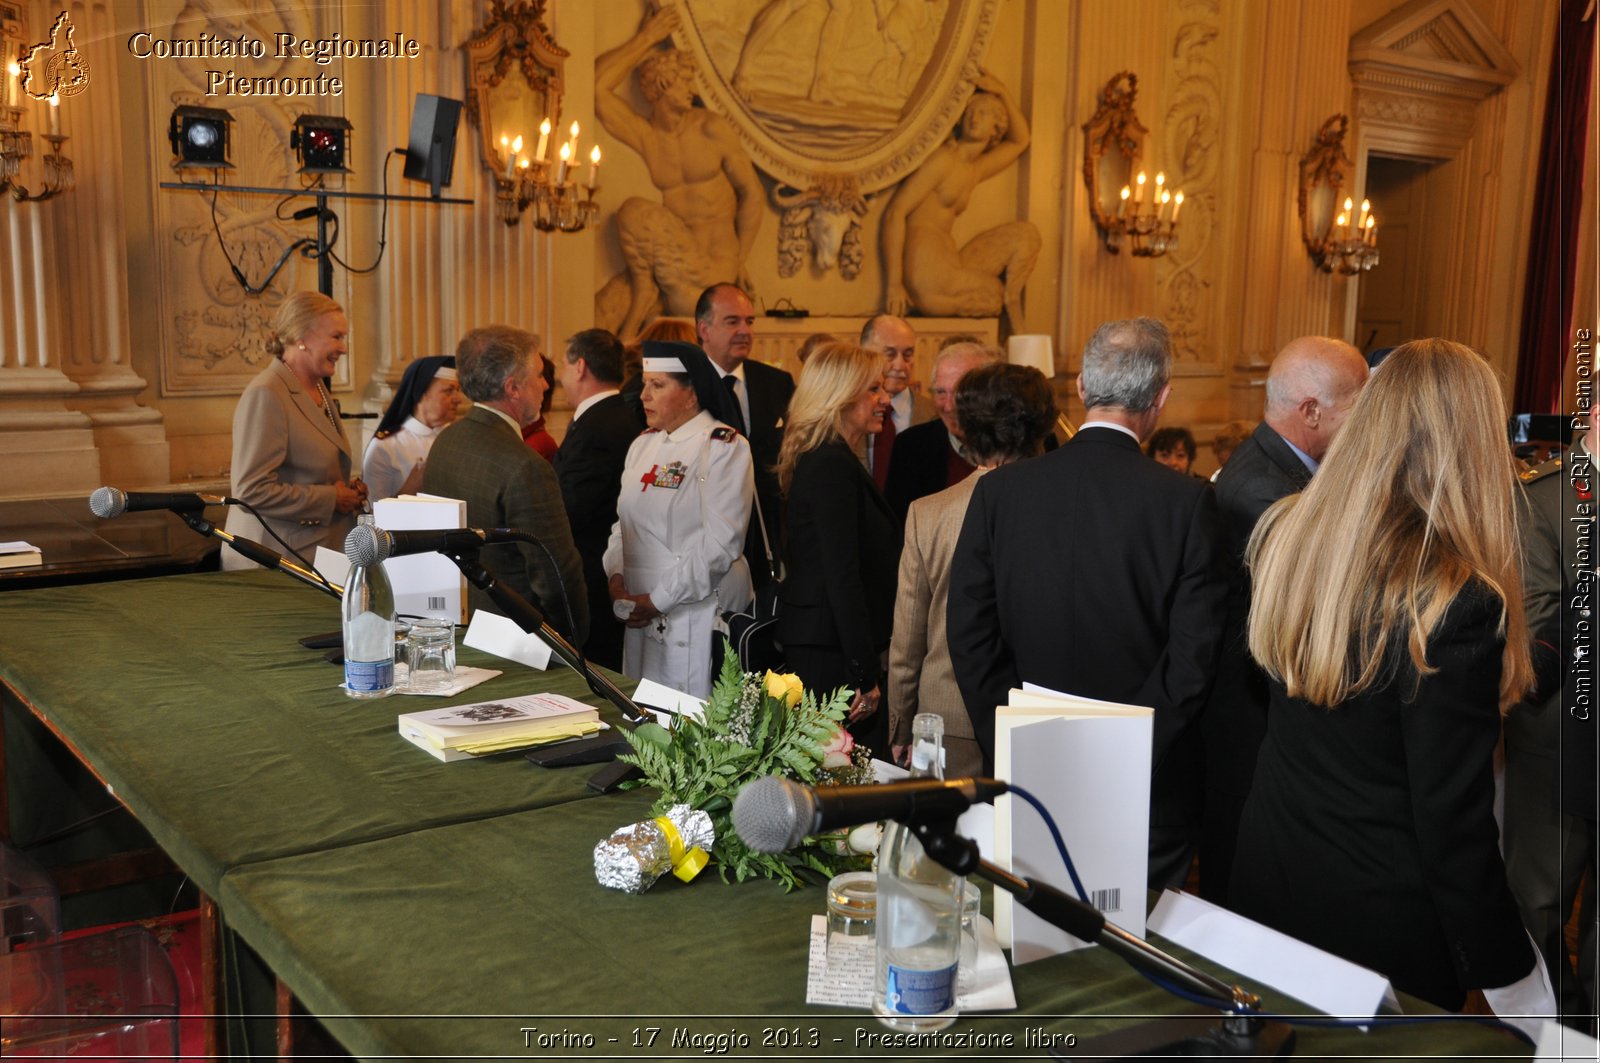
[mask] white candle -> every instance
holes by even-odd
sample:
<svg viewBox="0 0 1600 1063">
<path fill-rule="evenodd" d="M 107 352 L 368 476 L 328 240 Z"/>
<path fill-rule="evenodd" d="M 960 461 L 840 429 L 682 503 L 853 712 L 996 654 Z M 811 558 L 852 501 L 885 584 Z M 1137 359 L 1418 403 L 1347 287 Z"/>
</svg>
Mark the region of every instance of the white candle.
<svg viewBox="0 0 1600 1063">
<path fill-rule="evenodd" d="M 1354 204 L 1352 198 L 1346 197 L 1343 203 L 1343 213 L 1340 217 L 1339 224 L 1347 229 L 1344 235 L 1348 238 L 1354 234 L 1349 230 L 1348 225 L 1355 215 L 1353 214 Z"/>
<path fill-rule="evenodd" d="M 5 89 L 5 105 L 9 107 L 16 107 L 18 94 L 20 90 L 20 81 L 21 69 L 19 64 L 14 61 L 7 65 L 6 71 L 7 75 Z"/>
<path fill-rule="evenodd" d="M 1184 193 L 1180 190 L 1176 195 L 1174 201 L 1171 218 L 1171 223 L 1175 225 L 1184 200 Z"/>
<path fill-rule="evenodd" d="M 1134 202 L 1136 205 L 1142 203 L 1146 181 L 1146 174 L 1141 170 L 1137 175 L 1135 181 Z"/>
<path fill-rule="evenodd" d="M 1164 190 L 1159 194 L 1157 213 L 1157 221 L 1161 220 L 1171 199 L 1171 194 Z"/>
<path fill-rule="evenodd" d="M 519 134 L 511 143 L 507 156 L 505 177 L 509 181 L 514 177 L 517 158 L 523 147 L 523 139 Z"/>
<path fill-rule="evenodd" d="M 595 189 L 597 180 L 597 172 L 601 157 L 601 150 L 598 144 L 592 148 L 590 155 L 591 168 L 589 172 L 588 187 L 591 191 Z"/>
<path fill-rule="evenodd" d="M 1376 240 L 1376 235 L 1375 216 L 1368 215 L 1365 226 L 1365 236 L 1367 244 L 1375 246 Z"/>
<path fill-rule="evenodd" d="M 570 144 L 563 143 L 561 147 L 559 157 L 559 164 L 556 177 L 556 184 L 559 185 L 565 183 L 571 157 Z"/>
<path fill-rule="evenodd" d="M 571 161 L 575 162 L 578 157 L 578 151 L 577 142 L 579 134 L 579 123 L 574 119 L 569 128 L 569 137 L 568 141 L 569 153 Z"/>
<path fill-rule="evenodd" d="M 1370 200 L 1364 198 L 1361 204 L 1358 224 L 1358 228 L 1365 230 L 1370 212 Z"/>
<path fill-rule="evenodd" d="M 1121 190 L 1117 217 L 1121 218 L 1125 216 L 1128 201 L 1130 197 L 1130 188 L 1125 185 Z"/>
<path fill-rule="evenodd" d="M 48 100 L 47 110 L 49 131 L 51 135 L 60 135 L 60 103 L 58 94 L 52 93 Z"/>
<path fill-rule="evenodd" d="M 550 119 L 546 116 L 539 127 L 540 136 L 536 156 L 537 161 L 541 162 L 545 161 L 548 141 L 552 126 Z"/>
</svg>

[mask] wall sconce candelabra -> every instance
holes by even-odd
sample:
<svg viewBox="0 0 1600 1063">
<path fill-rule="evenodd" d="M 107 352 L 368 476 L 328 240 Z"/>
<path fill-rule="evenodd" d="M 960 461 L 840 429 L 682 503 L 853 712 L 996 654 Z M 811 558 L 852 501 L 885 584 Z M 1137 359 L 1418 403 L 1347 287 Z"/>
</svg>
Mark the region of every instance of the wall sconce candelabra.
<svg viewBox="0 0 1600 1063">
<path fill-rule="evenodd" d="M 1119 253 L 1125 245 L 1135 257 L 1160 257 L 1177 246 L 1177 222 L 1184 200 L 1184 192 L 1167 187 L 1166 173 L 1157 171 L 1152 185 L 1147 171 L 1139 168 L 1143 138 L 1148 135 L 1133 109 L 1138 87 L 1136 75 L 1125 71 L 1112 78 L 1101 92 L 1096 114 L 1082 127 L 1085 139 L 1084 173 L 1091 215 L 1108 251 Z"/>
<path fill-rule="evenodd" d="M 552 123 L 547 116 L 541 123 L 538 149 L 530 159 L 522 156 L 524 137 L 501 134 L 500 143 L 504 169 L 495 173 L 497 215 L 508 227 L 517 225 L 525 212 L 532 206 L 534 225 L 541 231 L 578 232 L 594 221 L 599 209 L 595 200 L 601 151 L 598 145 L 591 147 L 587 182 L 580 188 L 577 180 L 579 123 L 574 120 L 569 128 L 569 138 L 558 146 L 558 160 L 552 169 L 548 156 Z"/>
<path fill-rule="evenodd" d="M 1353 163 L 1344 152 L 1343 141 L 1348 129 L 1348 116 L 1337 113 L 1324 122 L 1311 149 L 1300 161 L 1298 207 L 1303 241 L 1312 259 L 1323 272 L 1353 275 L 1370 270 L 1379 263 L 1376 220 L 1368 200 L 1362 198 L 1358 211 L 1354 196 L 1339 197 Z"/>
<path fill-rule="evenodd" d="M 22 86 L 22 67 L 12 58 L 5 66 L 5 87 L 0 97 L 0 145 L 0 194 L 7 192 L 19 203 L 39 203 L 70 191 L 75 182 L 71 160 L 60 152 L 68 138 L 61 135 L 61 97 L 54 93 L 39 97 Z M 22 161 L 34 156 L 34 135 L 21 126 L 28 112 L 22 104 L 23 98 L 33 98 L 45 102 L 46 126 L 49 131 L 42 136 L 50 148 L 40 160 L 45 171 L 45 186 L 37 192 L 31 192 L 21 183 Z"/>
</svg>

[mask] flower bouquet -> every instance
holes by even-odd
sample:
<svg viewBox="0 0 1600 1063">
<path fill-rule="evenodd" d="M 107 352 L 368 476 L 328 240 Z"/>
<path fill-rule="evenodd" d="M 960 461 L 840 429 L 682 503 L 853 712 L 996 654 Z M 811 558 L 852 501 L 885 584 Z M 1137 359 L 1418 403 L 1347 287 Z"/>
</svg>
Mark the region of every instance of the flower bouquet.
<svg viewBox="0 0 1600 1063">
<path fill-rule="evenodd" d="M 843 725 L 851 693 L 843 688 L 821 701 L 794 675 L 741 673 L 736 654 L 728 652 L 701 719 L 677 718 L 671 728 L 643 723 L 626 736 L 634 751 L 617 759 L 638 767 L 645 777 L 632 785 L 651 785 L 661 793 L 652 813 L 659 815 L 675 805 L 687 804 L 710 815 L 716 832 L 712 853 L 722 876 L 740 881 L 757 876 L 781 879 L 789 889 L 804 884 L 803 872 L 814 872 L 825 880 L 840 872 L 866 868 L 870 858 L 850 851 L 841 837 L 811 838 L 795 849 L 779 854 L 758 853 L 747 848 L 731 827 L 733 797 L 750 781 L 774 774 L 817 785 L 862 784 L 873 780 L 870 750 L 854 743 Z"/>
</svg>

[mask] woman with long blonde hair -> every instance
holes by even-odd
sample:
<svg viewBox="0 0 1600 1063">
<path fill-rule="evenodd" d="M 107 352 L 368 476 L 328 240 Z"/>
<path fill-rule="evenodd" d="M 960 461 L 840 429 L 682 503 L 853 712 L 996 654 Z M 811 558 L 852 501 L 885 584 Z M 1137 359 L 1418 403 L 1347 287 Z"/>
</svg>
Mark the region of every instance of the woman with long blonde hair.
<svg viewBox="0 0 1600 1063">
<path fill-rule="evenodd" d="M 857 456 L 867 434 L 881 430 L 890 399 L 882 387 L 883 357 L 846 341 L 820 345 L 804 364 L 789 409 L 776 472 L 785 505 L 787 577 L 782 587 L 778 631 L 790 669 L 819 694 L 847 686 L 854 691 L 848 722 L 853 735 L 887 757 L 885 713 L 880 711 L 884 661 L 892 627 L 900 538 L 897 520 Z"/>
<path fill-rule="evenodd" d="M 1467 993 L 1536 978 L 1541 969 L 1507 884 L 1493 812 L 1493 758 L 1502 711 L 1516 702 L 1532 682 L 1517 533 L 1516 483 L 1498 379 L 1480 355 L 1457 343 L 1429 338 L 1399 346 L 1365 388 L 1307 490 L 1277 503 L 1257 525 L 1248 549 L 1253 585 L 1248 646 L 1273 684 L 1267 732 L 1242 818 L 1230 900 L 1242 913 L 1386 975 L 1396 987 L 1449 1009 L 1461 1008 Z"/>
</svg>

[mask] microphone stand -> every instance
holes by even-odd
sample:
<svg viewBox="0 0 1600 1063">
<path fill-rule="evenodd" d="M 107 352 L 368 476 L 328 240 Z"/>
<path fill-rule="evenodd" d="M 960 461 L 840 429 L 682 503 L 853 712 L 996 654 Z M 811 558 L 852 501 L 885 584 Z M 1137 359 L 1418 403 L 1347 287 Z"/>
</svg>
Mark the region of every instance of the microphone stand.
<svg viewBox="0 0 1600 1063">
<path fill-rule="evenodd" d="M 615 706 L 630 723 L 637 724 L 648 719 L 643 710 L 608 679 L 590 666 L 579 651 L 560 633 L 550 625 L 540 611 L 514 590 L 501 583 L 478 559 L 479 544 L 467 544 L 460 548 L 439 551 L 454 562 L 472 584 L 487 593 L 506 614 L 526 632 L 535 634 L 546 642 L 555 654 L 584 678 L 592 692 Z M 624 782 L 638 775 L 638 768 L 615 761 L 616 754 L 630 748 L 624 738 L 606 735 L 561 744 L 559 756 L 540 759 L 539 764 L 550 767 L 610 760 L 585 785 L 599 793 L 613 792 Z"/>
<path fill-rule="evenodd" d="M 1070 1050 L 1051 1048 L 1053 1058 L 1116 1059 L 1139 1056 L 1236 1056 L 1276 1058 L 1292 1054 L 1295 1033 L 1287 1024 L 1260 1017 L 1260 996 L 1211 976 L 1106 920 L 1100 911 L 1054 887 L 1015 875 L 980 857 L 977 843 L 956 832 L 954 818 L 940 818 L 910 824 L 929 856 L 946 868 L 963 876 L 975 874 L 1014 896 L 1028 910 L 1071 935 L 1107 948 L 1135 969 L 1151 973 L 1205 1000 L 1221 1014 L 1195 1031 L 1196 1015 L 1171 1016 L 1081 1041 Z"/>
<path fill-rule="evenodd" d="M 217 527 L 198 512 L 185 512 L 178 514 L 190 528 L 204 536 L 216 538 L 232 546 L 237 552 L 260 565 L 283 572 L 341 601 L 344 587 L 324 578 L 320 574 L 253 541 Z"/>
</svg>

